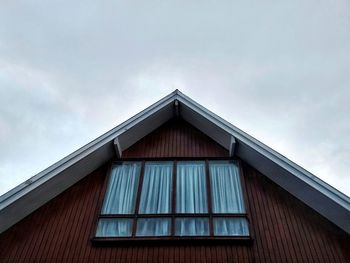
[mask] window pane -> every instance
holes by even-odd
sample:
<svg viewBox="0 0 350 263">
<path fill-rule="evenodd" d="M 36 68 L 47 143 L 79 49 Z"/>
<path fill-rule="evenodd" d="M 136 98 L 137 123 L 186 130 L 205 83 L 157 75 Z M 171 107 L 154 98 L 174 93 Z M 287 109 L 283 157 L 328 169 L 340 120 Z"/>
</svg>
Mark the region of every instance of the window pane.
<svg viewBox="0 0 350 263">
<path fill-rule="evenodd" d="M 141 167 L 141 163 L 135 163 L 127 162 L 120 165 L 113 166 L 111 177 L 109 183 L 102 210 L 102 214 L 133 214 L 135 211 L 135 206 L 136 196 L 137 190 Z"/>
<path fill-rule="evenodd" d="M 175 221 L 175 235 L 178 236 L 208 236 L 209 234 L 209 227 L 208 218 L 176 218 Z"/>
<path fill-rule="evenodd" d="M 152 214 L 171 213 L 171 200 L 172 178 L 172 171 L 173 169 L 172 162 L 147 162 L 145 165 L 145 169 L 143 182 L 140 203 L 139 213 L 144 214 Z"/>
<path fill-rule="evenodd" d="M 207 213 L 208 211 L 207 196 L 205 174 L 205 162 L 178 162 L 177 167 L 176 192 L 176 213 Z"/>
<path fill-rule="evenodd" d="M 249 236 L 249 232 L 248 223 L 246 219 L 244 218 L 214 218 L 214 235 L 219 236 Z"/>
<path fill-rule="evenodd" d="M 238 166 L 232 162 L 224 161 L 213 161 L 209 163 L 210 172 L 212 201 L 213 213 L 244 213 L 245 210 L 242 195 Z"/>
<path fill-rule="evenodd" d="M 139 219 L 137 223 L 137 228 L 136 235 L 139 236 L 169 236 L 170 234 L 171 219 L 169 218 L 146 218 L 142 219 Z"/>
<path fill-rule="evenodd" d="M 130 237 L 132 233 L 132 219 L 100 219 L 98 223 L 96 234 L 96 237 Z"/>
</svg>

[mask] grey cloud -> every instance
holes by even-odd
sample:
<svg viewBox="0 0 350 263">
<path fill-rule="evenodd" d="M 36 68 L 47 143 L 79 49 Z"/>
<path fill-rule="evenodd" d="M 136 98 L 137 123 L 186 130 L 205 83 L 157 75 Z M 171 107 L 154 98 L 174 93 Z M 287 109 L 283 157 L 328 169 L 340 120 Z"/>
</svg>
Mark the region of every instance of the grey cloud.
<svg viewBox="0 0 350 263">
<path fill-rule="evenodd" d="M 86 1 L 82 2 L 54 1 L 43 3 L 36 1 L 4 1 L 0 5 L 0 194 L 124 120 L 173 90 L 178 88 L 205 106 L 350 195 L 348 171 L 350 146 L 349 108 L 350 58 L 350 9 L 347 1 L 310 1 L 252 3 L 248 1 L 201 1 L 153 1 L 145 3 L 141 1 L 111 2 Z"/>
</svg>

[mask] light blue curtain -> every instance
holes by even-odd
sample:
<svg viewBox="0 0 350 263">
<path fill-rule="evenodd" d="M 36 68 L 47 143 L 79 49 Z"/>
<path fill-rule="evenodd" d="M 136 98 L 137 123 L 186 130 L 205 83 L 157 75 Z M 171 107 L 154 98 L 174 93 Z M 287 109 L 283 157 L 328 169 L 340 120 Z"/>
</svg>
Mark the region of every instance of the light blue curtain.
<svg viewBox="0 0 350 263">
<path fill-rule="evenodd" d="M 135 206 L 136 196 L 141 167 L 141 163 L 129 162 L 125 162 L 120 165 L 113 166 L 112 172 L 107 191 L 105 196 L 104 203 L 102 210 L 102 214 L 133 214 L 135 211 Z"/>
<path fill-rule="evenodd" d="M 138 219 L 137 224 L 137 228 L 136 235 L 139 236 L 169 236 L 171 232 L 171 227 L 170 229 L 171 223 L 171 219 L 169 218 L 144 218 L 142 219 Z"/>
<path fill-rule="evenodd" d="M 205 173 L 205 162 L 186 162 L 177 162 L 176 194 L 176 213 L 208 213 L 208 208 L 207 195 Z"/>
<path fill-rule="evenodd" d="M 132 219 L 100 219 L 98 223 L 96 234 L 96 237 L 130 237 L 132 234 Z"/>
<path fill-rule="evenodd" d="M 244 218 L 214 218 L 214 235 L 219 236 L 249 236 L 249 232 L 248 223 L 246 219 Z"/>
<path fill-rule="evenodd" d="M 209 225 L 208 218 L 176 218 L 175 221 L 175 235 L 178 236 L 208 236 L 209 234 Z"/>
<path fill-rule="evenodd" d="M 210 175 L 211 188 L 212 202 L 213 213 L 244 213 L 245 210 L 243 200 L 238 167 L 236 163 L 234 163 L 227 161 L 212 161 L 209 163 Z"/>
<path fill-rule="evenodd" d="M 145 169 L 141 195 L 139 213 L 144 214 L 154 214 L 171 213 L 171 199 L 172 179 L 172 175 L 173 167 L 172 162 L 145 162 Z"/>
</svg>

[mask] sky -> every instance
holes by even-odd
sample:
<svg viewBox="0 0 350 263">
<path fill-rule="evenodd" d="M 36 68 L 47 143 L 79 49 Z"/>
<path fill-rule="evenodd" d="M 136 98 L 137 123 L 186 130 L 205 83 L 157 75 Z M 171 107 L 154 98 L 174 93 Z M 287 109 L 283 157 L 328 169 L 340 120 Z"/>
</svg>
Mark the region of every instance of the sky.
<svg viewBox="0 0 350 263">
<path fill-rule="evenodd" d="M 202 105 L 285 156 L 350 197 L 350 39 L 350 2 L 346 0 L 242 1 L 151 1 L 61 1 L 2 0 L 0 4 L 0 195 L 4 193 L 145 108 L 174 90 L 178 89 Z"/>
</svg>

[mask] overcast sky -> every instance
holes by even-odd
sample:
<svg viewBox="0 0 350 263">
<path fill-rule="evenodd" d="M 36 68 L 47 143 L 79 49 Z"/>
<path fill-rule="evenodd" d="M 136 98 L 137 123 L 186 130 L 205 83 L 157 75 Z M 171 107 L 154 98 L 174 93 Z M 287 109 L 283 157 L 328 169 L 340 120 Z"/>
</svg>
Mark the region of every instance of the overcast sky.
<svg viewBox="0 0 350 263">
<path fill-rule="evenodd" d="M 350 188 L 350 2 L 346 0 L 250 1 L 112 1 L 12 1 L 2 0 L 0 4 L 0 195 L 132 116 L 177 88 L 207 108 L 284 155 L 349 196 Z"/>
</svg>

